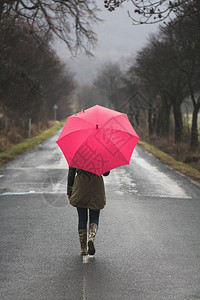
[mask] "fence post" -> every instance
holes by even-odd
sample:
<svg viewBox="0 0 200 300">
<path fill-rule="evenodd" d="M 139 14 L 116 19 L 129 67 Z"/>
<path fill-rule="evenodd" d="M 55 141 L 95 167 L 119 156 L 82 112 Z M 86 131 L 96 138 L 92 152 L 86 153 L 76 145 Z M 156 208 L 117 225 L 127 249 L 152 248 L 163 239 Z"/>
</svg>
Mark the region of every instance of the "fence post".
<svg viewBox="0 0 200 300">
<path fill-rule="evenodd" d="M 8 119 L 9 118 L 5 117 L 5 129 L 6 143 L 6 149 L 8 146 Z"/>
<path fill-rule="evenodd" d="M 28 136 L 30 139 L 31 135 L 31 118 L 29 118 L 29 127 Z"/>
<path fill-rule="evenodd" d="M 58 106 L 56 104 L 53 106 L 54 112 L 54 121 L 56 121 L 57 117 L 56 113 L 57 113 Z"/>
</svg>

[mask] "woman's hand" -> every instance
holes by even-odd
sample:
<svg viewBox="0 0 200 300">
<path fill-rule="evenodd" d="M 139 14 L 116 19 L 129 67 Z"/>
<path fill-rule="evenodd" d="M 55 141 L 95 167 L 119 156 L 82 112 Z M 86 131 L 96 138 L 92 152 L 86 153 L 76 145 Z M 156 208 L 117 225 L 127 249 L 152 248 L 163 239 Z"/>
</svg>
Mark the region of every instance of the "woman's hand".
<svg viewBox="0 0 200 300">
<path fill-rule="evenodd" d="M 67 195 L 68 200 L 70 201 L 70 197 L 71 196 Z"/>
</svg>

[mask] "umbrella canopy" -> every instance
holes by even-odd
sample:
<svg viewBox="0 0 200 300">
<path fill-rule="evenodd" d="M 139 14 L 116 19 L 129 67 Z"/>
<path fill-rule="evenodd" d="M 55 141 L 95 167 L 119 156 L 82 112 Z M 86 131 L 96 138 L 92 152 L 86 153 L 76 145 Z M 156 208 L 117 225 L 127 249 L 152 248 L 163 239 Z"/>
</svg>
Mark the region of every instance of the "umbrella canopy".
<svg viewBox="0 0 200 300">
<path fill-rule="evenodd" d="M 71 116 L 68 118 L 62 131 L 57 141 L 58 145 L 62 151 L 70 167 L 73 167 L 89 171 L 98 175 L 101 175 L 114 168 L 124 165 L 129 164 L 132 153 L 139 139 L 137 134 L 130 123 L 126 114 L 119 112 L 97 105 L 86 110 L 82 110 L 81 112 Z"/>
</svg>

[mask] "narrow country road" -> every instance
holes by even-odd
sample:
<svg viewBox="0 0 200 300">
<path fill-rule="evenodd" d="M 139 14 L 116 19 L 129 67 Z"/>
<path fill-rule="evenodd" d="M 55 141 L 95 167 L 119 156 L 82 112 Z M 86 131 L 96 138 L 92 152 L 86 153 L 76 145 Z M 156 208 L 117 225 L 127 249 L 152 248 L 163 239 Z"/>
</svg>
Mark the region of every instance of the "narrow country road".
<svg viewBox="0 0 200 300">
<path fill-rule="evenodd" d="M 70 299 L 96 300 L 100 299 L 111 300 L 131 299 L 136 300 L 200 299 L 200 188 L 185 177 L 175 172 L 161 163 L 139 147 L 135 149 L 130 165 L 113 170 L 105 180 L 107 199 L 107 205 L 101 212 L 99 230 L 96 239 L 96 251 L 95 258 L 81 258 L 77 230 L 77 214 L 76 209 L 70 206 L 66 196 L 67 164 L 59 148 L 55 142 L 60 132 L 43 143 L 34 150 L 23 155 L 0 168 L 0 257 L 1 261 L 0 286 L 0 300 L 51 300 Z"/>
</svg>

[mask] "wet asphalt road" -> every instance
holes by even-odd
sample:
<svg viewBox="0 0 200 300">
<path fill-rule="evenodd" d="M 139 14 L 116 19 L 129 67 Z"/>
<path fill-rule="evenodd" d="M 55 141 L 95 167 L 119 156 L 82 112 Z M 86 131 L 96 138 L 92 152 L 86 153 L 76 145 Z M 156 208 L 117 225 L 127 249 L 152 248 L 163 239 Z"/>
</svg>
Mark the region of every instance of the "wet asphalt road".
<svg viewBox="0 0 200 300">
<path fill-rule="evenodd" d="M 0 224 L 0 257 L 1 261 L 0 286 L 0 300 L 12 299 L 17 300 L 29 299 L 33 300 L 78 299 L 94 300 L 99 299 L 132 299 L 137 300 L 200 299 L 200 188 L 196 185 L 167 167 L 143 150 L 137 147 L 132 158 L 130 166 L 124 166 L 112 171 L 110 176 L 105 179 L 107 199 L 107 206 L 101 211 L 99 232 L 96 238 L 96 253 L 94 259 L 88 258 L 84 261 L 80 256 L 80 252 L 77 231 L 77 214 L 75 209 L 69 205 L 66 196 L 67 165 L 56 143 L 57 134 L 32 151 L 11 162 L 0 169 L 0 211 L 1 215 Z"/>
</svg>

